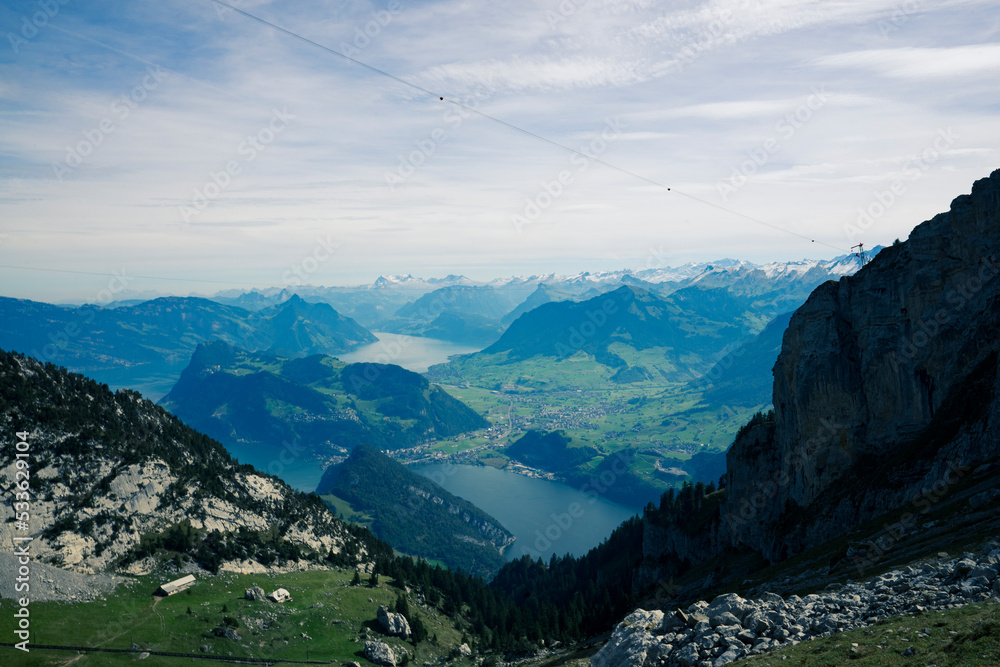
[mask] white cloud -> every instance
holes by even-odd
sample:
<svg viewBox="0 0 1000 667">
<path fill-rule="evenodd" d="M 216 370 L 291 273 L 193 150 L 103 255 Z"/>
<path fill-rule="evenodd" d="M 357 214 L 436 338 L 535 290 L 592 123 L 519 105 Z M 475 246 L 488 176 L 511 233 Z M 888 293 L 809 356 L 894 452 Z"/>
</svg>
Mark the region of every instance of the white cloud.
<svg viewBox="0 0 1000 667">
<path fill-rule="evenodd" d="M 167 0 L 149 17 L 137 11 L 111 17 L 102 5 L 66 5 L 60 16 L 68 33 L 51 29 L 0 68 L 0 233 L 8 234 L 2 249 L 26 264 L 87 270 L 123 264 L 181 275 L 268 282 L 309 249 L 319 233 L 334 233 L 345 248 L 323 280 L 360 283 L 383 273 L 514 272 L 500 267 L 530 264 L 541 272 L 595 269 L 603 263 L 644 262 L 647 248 L 667 244 L 679 264 L 696 255 L 799 256 L 817 249 L 596 163 L 575 163 L 571 154 L 482 117 L 459 115 L 457 108 L 237 15 L 218 16 L 211 6 Z M 408 3 L 360 47 L 351 41 L 379 9 L 369 2 L 238 4 L 333 48 L 353 45 L 360 60 L 473 105 L 492 116 L 571 148 L 598 146 L 601 160 L 715 202 L 716 184 L 771 137 L 781 146 L 726 206 L 837 242 L 843 218 L 870 198 L 872 190 L 908 156 L 922 151 L 939 127 L 954 126 L 963 138 L 894 209 L 891 234 L 932 215 L 994 167 L 1000 132 L 989 74 L 996 71 L 998 45 L 980 20 L 988 2 L 939 2 L 905 15 L 887 38 L 878 26 L 901 7 L 896 1 L 688 0 L 680 6 L 648 1 L 589 0 L 560 16 L 561 0 L 494 2 L 434 0 Z M 137 57 L 173 71 L 62 184 L 53 178 L 50 165 L 109 114 L 110 104 L 141 81 L 146 66 Z M 183 224 L 177 210 L 234 158 L 242 170 L 190 224 Z M 565 171 L 573 180 L 525 233 L 518 235 L 510 219 Z M 287 108 L 295 120 L 251 162 L 239 153 L 240 143 L 266 126 L 274 107 Z M 807 100 L 814 86 L 825 86 L 830 99 L 786 136 L 775 125 Z M 622 118 L 626 133 L 612 141 L 592 143 L 612 116 Z M 26 295 L 47 281 L 9 283 Z"/>
<path fill-rule="evenodd" d="M 943 48 L 909 47 L 856 51 L 840 54 L 833 54 L 817 59 L 817 64 L 828 67 L 845 67 L 869 70 L 887 77 L 918 79 L 959 78 L 971 75 L 985 75 L 995 79 L 1000 69 L 1000 44 L 976 44 Z"/>
</svg>

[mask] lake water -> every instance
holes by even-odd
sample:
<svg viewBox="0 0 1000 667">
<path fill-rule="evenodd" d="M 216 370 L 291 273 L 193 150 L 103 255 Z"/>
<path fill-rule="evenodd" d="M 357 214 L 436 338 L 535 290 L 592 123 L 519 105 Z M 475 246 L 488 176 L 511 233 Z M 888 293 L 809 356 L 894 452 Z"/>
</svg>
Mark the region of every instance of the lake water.
<svg viewBox="0 0 1000 667">
<path fill-rule="evenodd" d="M 341 360 L 348 363 L 368 362 L 394 364 L 418 373 L 423 373 L 432 365 L 447 362 L 450 356 L 473 353 L 479 351 L 480 347 L 457 344 L 449 341 L 398 334 L 373 331 L 372 333 L 378 338 L 378 342 L 365 345 L 350 352 L 336 355 Z"/>
<path fill-rule="evenodd" d="M 451 493 L 471 502 L 493 516 L 518 539 L 504 552 L 509 561 L 526 555 L 548 561 L 552 554 L 581 556 L 608 537 L 622 522 L 639 512 L 593 495 L 589 496 L 563 483 L 528 477 L 492 467 L 448 464 L 430 464 L 411 468 L 416 472 L 430 478 Z"/>
</svg>

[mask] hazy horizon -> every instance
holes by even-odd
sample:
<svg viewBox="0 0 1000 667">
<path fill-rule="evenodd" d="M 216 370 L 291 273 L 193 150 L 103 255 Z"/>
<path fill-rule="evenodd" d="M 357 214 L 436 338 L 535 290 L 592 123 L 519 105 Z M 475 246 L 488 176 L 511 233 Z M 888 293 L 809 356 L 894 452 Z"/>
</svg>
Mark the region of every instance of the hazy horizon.
<svg viewBox="0 0 1000 667">
<path fill-rule="evenodd" d="M 351 290 L 368 288 L 382 278 L 400 283 L 386 289 L 411 289 L 422 293 L 436 289 L 435 283 L 445 286 L 463 279 L 473 284 L 482 286 L 514 280 L 572 279 L 587 275 L 606 276 L 619 273 L 635 275 L 648 271 L 666 272 L 689 265 L 702 266 L 725 262 L 748 262 L 757 266 L 772 264 L 792 264 L 801 262 L 830 261 L 826 259 L 806 258 L 769 262 L 756 262 L 736 257 L 716 257 L 709 260 L 688 262 L 676 265 L 652 265 L 601 270 L 586 270 L 570 273 L 551 271 L 545 273 L 523 274 L 510 273 L 481 278 L 446 271 L 433 275 L 420 275 L 381 273 L 366 282 L 334 284 L 325 284 L 298 282 L 309 274 L 300 269 L 283 276 L 292 280 L 268 285 L 238 286 L 219 283 L 217 289 L 204 291 L 162 288 L 133 289 L 129 287 L 137 282 L 155 284 L 157 279 L 132 276 L 127 272 L 116 271 L 104 278 L 110 281 L 110 287 L 98 291 L 96 299 L 78 298 L 65 294 L 42 298 L 1 292 L 0 297 L 14 298 L 59 305 L 107 304 L 121 301 L 167 297 L 191 297 L 211 299 L 217 297 L 276 290 L 303 291 L 314 289 L 336 289 Z M 410 287 L 405 286 L 407 280 L 419 283 Z"/>
</svg>

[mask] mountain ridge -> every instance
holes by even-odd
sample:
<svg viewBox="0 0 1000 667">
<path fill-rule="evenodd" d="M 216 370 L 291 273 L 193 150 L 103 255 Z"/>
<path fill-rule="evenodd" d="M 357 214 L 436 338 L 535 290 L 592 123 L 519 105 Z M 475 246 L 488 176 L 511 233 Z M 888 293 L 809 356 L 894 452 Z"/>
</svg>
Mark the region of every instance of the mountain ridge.
<svg viewBox="0 0 1000 667">
<path fill-rule="evenodd" d="M 494 518 L 473 504 L 448 492 L 430 479 L 413 472 L 372 446 L 363 444 L 355 448 L 346 461 L 331 466 L 325 470 L 316 490 L 319 495 L 332 494 L 350 503 L 353 509 L 373 516 L 371 530 L 379 537 L 405 553 L 441 560 L 452 569 L 459 569 L 490 580 L 504 563 L 503 550 L 514 541 L 512 534 Z"/>
<path fill-rule="evenodd" d="M 219 443 L 193 430 L 133 391 L 123 390 L 114 393 L 96 381 L 16 353 L 0 352 L 0 421 L 9 432 L 26 431 L 30 457 L 30 518 L 26 521 L 34 558 L 84 573 L 127 567 L 135 560 L 153 555 L 142 551 L 154 535 L 170 531 L 183 533 L 191 555 L 208 567 L 242 567 L 237 561 L 251 559 L 298 568 L 298 558 L 317 560 L 346 549 L 353 538 L 318 500 L 292 490 L 282 480 L 236 462 Z M 11 551 L 19 529 L 11 503 L 0 505 L 0 550 Z M 0 454 L 0 485 L 13 497 L 15 459 L 12 446 Z M 202 549 L 206 539 L 214 539 L 216 549 L 226 548 L 229 558 Z M 257 536 L 255 546 L 241 540 L 240 531 Z"/>
<path fill-rule="evenodd" d="M 303 355 L 318 352 L 339 353 L 376 340 L 373 334 L 349 318 L 343 317 L 326 304 L 309 304 L 294 295 L 282 303 L 256 312 L 198 297 L 163 297 L 133 305 L 114 308 L 86 305 L 74 308 L 0 297 L 0 348 L 13 350 L 87 374 L 113 386 L 143 389 L 158 399 L 174 383 L 199 343 L 216 340 L 251 349 L 276 349 L 288 355 Z"/>
</svg>

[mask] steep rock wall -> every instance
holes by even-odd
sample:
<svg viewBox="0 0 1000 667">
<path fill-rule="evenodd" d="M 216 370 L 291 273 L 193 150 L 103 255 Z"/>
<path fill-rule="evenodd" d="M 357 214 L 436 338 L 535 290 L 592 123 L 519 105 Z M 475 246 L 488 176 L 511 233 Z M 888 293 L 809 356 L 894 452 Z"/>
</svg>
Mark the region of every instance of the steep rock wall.
<svg viewBox="0 0 1000 667">
<path fill-rule="evenodd" d="M 975 466 L 1000 457 L 1000 380 L 997 361 L 1000 337 L 1000 170 L 974 184 L 971 194 L 955 198 L 950 209 L 915 228 L 907 241 L 885 249 L 856 275 L 821 284 L 791 318 L 774 371 L 774 421 L 745 429 L 727 454 L 726 495 L 716 515 L 694 536 L 677 526 L 645 521 L 644 563 L 635 576 L 636 591 L 728 550 L 755 551 L 775 562 L 837 536 L 889 510 L 926 499 L 929 488 L 952 484 Z"/>
<path fill-rule="evenodd" d="M 774 560 L 840 533 L 849 526 L 903 503 L 923 486 L 945 478 L 949 467 L 973 465 L 998 454 L 996 354 L 1000 344 L 1000 170 L 974 184 L 972 194 L 955 198 L 950 211 L 918 226 L 904 243 L 883 250 L 873 262 L 853 276 L 821 285 L 792 317 L 774 371 L 775 428 L 766 446 L 745 436 L 730 450 L 727 500 L 722 513 L 734 538 Z M 810 508 L 795 525 L 789 525 L 789 515 L 797 508 Z M 876 468 L 886 473 L 880 480 L 866 478 Z"/>
</svg>

